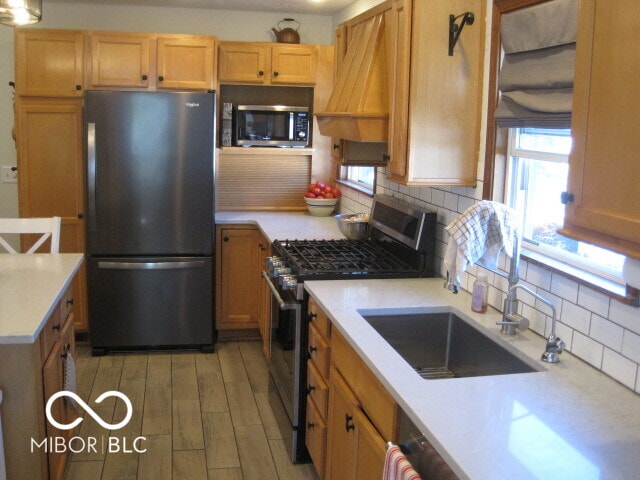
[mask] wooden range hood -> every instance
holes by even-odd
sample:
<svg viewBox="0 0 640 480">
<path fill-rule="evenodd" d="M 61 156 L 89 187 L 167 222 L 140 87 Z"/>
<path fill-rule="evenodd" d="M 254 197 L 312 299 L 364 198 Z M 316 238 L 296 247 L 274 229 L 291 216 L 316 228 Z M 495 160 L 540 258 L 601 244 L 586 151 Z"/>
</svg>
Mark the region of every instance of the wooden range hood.
<svg viewBox="0 0 640 480">
<path fill-rule="evenodd" d="M 324 112 L 315 112 L 320 134 L 331 137 L 366 142 L 388 142 L 389 106 L 387 80 L 387 51 L 384 24 L 384 13 L 380 13 L 354 26 L 349 31 L 349 46 L 345 57 L 341 63 L 335 85 Z"/>
</svg>

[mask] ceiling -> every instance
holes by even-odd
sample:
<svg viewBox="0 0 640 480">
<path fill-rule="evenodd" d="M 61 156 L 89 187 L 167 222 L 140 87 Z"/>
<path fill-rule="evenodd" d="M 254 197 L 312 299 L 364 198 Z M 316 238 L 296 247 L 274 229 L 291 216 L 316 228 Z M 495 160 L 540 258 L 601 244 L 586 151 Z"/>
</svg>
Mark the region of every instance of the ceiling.
<svg viewBox="0 0 640 480">
<path fill-rule="evenodd" d="M 133 6 L 199 8 L 208 9 L 242 11 L 276 12 L 326 15 L 331 15 L 353 3 L 357 0 L 46 0 L 53 3 L 107 4 L 112 5 Z"/>
</svg>

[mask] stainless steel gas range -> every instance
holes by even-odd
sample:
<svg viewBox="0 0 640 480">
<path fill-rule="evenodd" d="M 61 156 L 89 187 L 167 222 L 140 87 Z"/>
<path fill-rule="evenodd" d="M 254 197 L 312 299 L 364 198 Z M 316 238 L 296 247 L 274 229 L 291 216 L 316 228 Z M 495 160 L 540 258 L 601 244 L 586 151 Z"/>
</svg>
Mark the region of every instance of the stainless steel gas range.
<svg viewBox="0 0 640 480">
<path fill-rule="evenodd" d="M 274 401 L 281 402 L 289 417 L 288 432 L 283 432 L 287 437 L 292 436 L 292 461 L 298 463 L 310 460 L 305 445 L 306 372 L 308 325 L 307 311 L 309 298 L 304 289 L 304 282 L 310 280 L 364 279 L 430 277 L 435 275 L 434 262 L 436 213 L 418 209 L 388 197 L 379 195 L 374 198 L 369 222 L 372 228 L 372 234 L 370 240 L 275 240 L 272 244 L 272 257 L 267 258 L 265 271 L 261 273 L 271 291 L 271 316 L 269 366 L 273 387 L 269 397 Z"/>
</svg>

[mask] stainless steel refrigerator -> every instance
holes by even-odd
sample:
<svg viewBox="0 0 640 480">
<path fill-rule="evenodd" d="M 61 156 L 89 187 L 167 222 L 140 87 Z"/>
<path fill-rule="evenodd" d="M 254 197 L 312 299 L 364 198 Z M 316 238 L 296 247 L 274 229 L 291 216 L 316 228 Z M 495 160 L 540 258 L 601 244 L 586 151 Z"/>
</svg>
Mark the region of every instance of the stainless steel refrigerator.
<svg viewBox="0 0 640 480">
<path fill-rule="evenodd" d="M 125 350 L 143 348 L 197 348 L 212 352 L 215 339 L 214 320 L 214 149 L 216 92 L 137 92 L 87 91 L 85 95 L 85 122 L 87 163 L 87 236 L 90 339 L 94 356 L 113 350 Z"/>
</svg>

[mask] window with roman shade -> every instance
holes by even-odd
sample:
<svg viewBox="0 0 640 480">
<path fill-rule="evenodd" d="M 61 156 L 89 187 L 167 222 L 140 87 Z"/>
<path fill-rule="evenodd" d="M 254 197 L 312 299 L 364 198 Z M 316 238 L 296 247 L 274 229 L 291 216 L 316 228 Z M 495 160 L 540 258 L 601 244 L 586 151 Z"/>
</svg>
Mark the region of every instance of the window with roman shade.
<svg viewBox="0 0 640 480">
<path fill-rule="evenodd" d="M 524 127 L 570 128 L 577 27 L 578 0 L 554 0 L 545 3 L 503 14 L 500 25 L 500 39 L 504 55 L 498 78 L 498 86 L 500 97 L 494 116 L 498 127 Z"/>
</svg>

